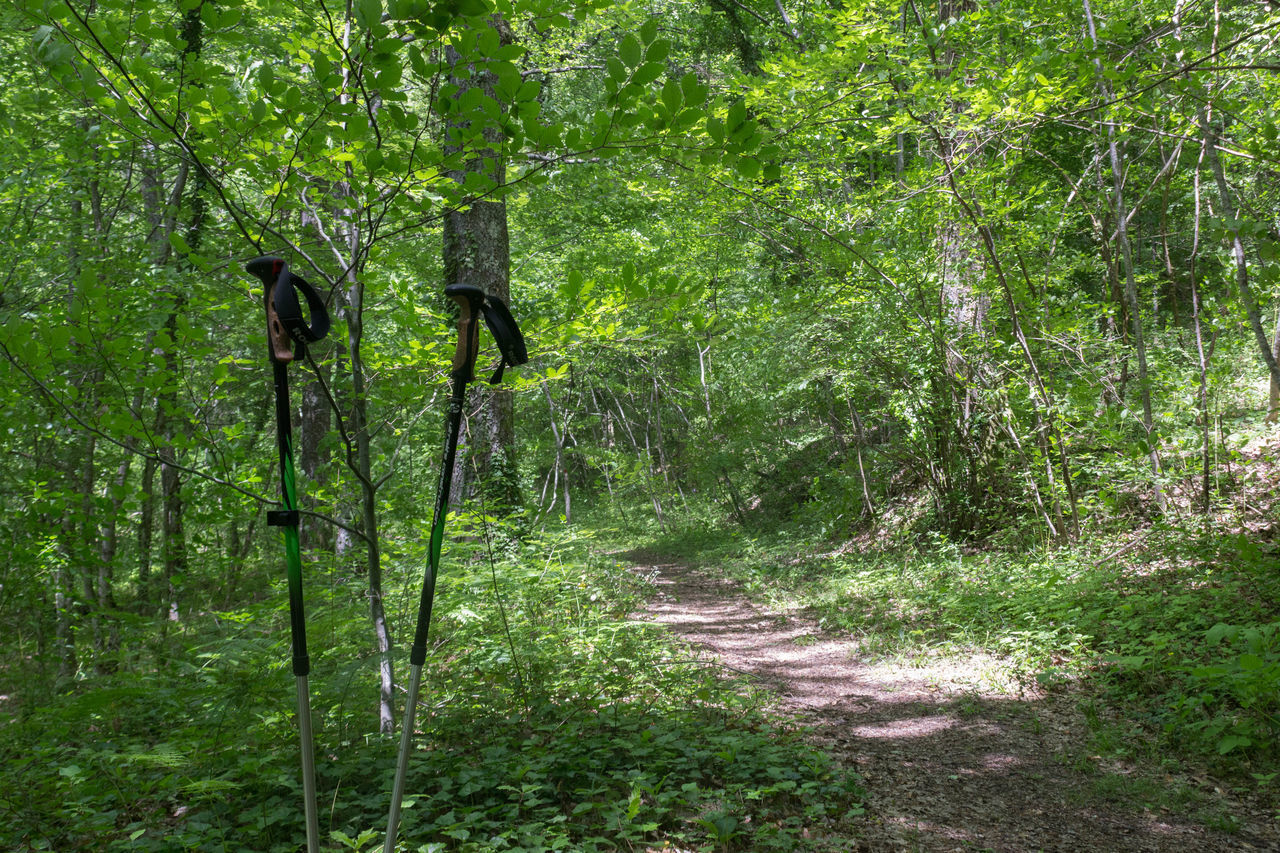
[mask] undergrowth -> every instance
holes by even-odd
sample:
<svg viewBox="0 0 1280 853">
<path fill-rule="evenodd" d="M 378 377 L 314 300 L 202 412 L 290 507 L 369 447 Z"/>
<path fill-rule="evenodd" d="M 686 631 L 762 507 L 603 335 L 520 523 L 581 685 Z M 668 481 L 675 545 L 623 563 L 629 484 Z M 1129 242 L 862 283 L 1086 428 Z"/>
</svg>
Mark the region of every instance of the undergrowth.
<svg viewBox="0 0 1280 853">
<path fill-rule="evenodd" d="M 654 628 L 627 618 L 637 603 L 635 581 L 612 561 L 590 555 L 586 540 L 520 537 L 461 518 L 442 575 L 399 848 L 414 851 L 597 851 L 662 849 L 664 845 L 703 851 L 839 849 L 834 840 L 861 811 L 857 779 L 762 713 L 750 692 L 689 661 Z M 284 594 L 278 593 L 235 611 L 205 614 L 182 625 L 163 658 L 109 676 L 86 673 L 51 696 L 20 702 L 0 745 L 0 846 L 7 850 L 297 851 L 304 828 Z M 328 849 L 370 850 L 381 845 L 397 739 L 376 734 L 376 658 L 371 652 L 360 584 L 336 571 L 315 576 L 308 599 L 320 817 Z M 399 556 L 402 587 L 388 599 L 403 632 L 414 606 L 420 554 Z"/>
</svg>

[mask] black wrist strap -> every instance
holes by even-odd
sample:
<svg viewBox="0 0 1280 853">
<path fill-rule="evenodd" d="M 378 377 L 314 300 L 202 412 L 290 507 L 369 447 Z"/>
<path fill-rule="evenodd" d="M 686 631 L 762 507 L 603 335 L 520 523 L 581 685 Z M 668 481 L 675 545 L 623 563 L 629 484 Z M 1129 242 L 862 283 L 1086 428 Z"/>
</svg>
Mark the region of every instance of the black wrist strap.
<svg viewBox="0 0 1280 853">
<path fill-rule="evenodd" d="M 273 295 L 277 315 L 292 339 L 299 344 L 304 344 L 319 341 L 326 335 L 330 327 L 330 318 L 322 297 L 305 279 L 292 273 L 286 264 L 281 264 Z M 307 309 L 311 322 L 306 322 L 297 294 L 300 289 L 307 303 Z"/>
<path fill-rule="evenodd" d="M 505 368 L 509 366 L 515 367 L 527 363 L 528 357 L 525 340 L 506 304 L 496 297 L 489 296 L 485 299 L 481 309 L 487 326 L 497 345 L 501 354 L 501 362 L 488 383 L 495 385 L 501 382 Z"/>
</svg>

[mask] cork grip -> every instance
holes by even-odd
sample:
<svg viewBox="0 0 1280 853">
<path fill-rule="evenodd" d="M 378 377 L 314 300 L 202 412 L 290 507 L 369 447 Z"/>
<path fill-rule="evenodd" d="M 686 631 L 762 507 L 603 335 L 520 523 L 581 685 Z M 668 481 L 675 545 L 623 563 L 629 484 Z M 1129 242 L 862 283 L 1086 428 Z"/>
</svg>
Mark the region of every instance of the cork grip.
<svg viewBox="0 0 1280 853">
<path fill-rule="evenodd" d="M 458 304 L 460 311 L 457 342 L 452 365 L 453 372 L 465 371 L 464 381 L 471 382 L 474 378 L 474 366 L 478 353 L 479 338 L 475 324 L 478 319 L 472 305 L 472 300 L 463 294 L 448 294 Z"/>
<path fill-rule="evenodd" d="M 274 288 L 270 288 L 267 296 L 268 342 L 274 360 L 281 363 L 290 363 L 293 359 L 293 352 L 291 339 L 279 317 L 276 309 Z"/>
<path fill-rule="evenodd" d="M 474 366 L 478 353 L 480 312 L 484 304 L 485 296 L 484 291 L 472 284 L 456 283 L 445 287 L 445 294 L 459 305 L 458 337 L 452 367 L 454 377 L 468 383 L 474 379 Z"/>
</svg>

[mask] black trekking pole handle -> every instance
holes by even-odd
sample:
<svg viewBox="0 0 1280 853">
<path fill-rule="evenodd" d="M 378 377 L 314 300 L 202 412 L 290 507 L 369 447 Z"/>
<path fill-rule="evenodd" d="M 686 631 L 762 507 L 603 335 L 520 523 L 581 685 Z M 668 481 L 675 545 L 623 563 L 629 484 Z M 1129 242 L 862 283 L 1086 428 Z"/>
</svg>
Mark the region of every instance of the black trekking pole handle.
<svg viewBox="0 0 1280 853">
<path fill-rule="evenodd" d="M 260 279 L 264 284 L 268 329 L 268 346 L 272 361 L 286 364 L 305 355 L 307 344 L 321 340 L 330 329 L 330 319 L 323 298 L 305 279 L 291 272 L 283 259 L 265 255 L 246 264 L 246 270 Z M 298 297 L 299 290 L 303 294 L 311 320 L 305 319 Z"/>
</svg>

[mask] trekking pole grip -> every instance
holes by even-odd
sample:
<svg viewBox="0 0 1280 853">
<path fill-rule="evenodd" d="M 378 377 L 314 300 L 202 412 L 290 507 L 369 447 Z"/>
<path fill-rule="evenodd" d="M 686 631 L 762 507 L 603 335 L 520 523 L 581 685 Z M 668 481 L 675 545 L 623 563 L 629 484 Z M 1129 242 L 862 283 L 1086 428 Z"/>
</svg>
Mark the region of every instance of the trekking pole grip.
<svg viewBox="0 0 1280 853">
<path fill-rule="evenodd" d="M 468 382 L 474 380 L 474 366 L 478 356 L 479 337 L 477 324 L 485 298 L 484 292 L 476 286 L 467 284 L 452 284 L 445 287 L 445 294 L 459 306 L 460 313 L 458 327 L 458 334 L 452 368 L 455 381 Z"/>
<path fill-rule="evenodd" d="M 268 323 L 268 343 L 273 361 L 284 364 L 291 363 L 294 357 L 292 340 L 279 315 L 275 301 L 275 292 L 273 288 L 267 288 L 266 310 Z"/>
</svg>

